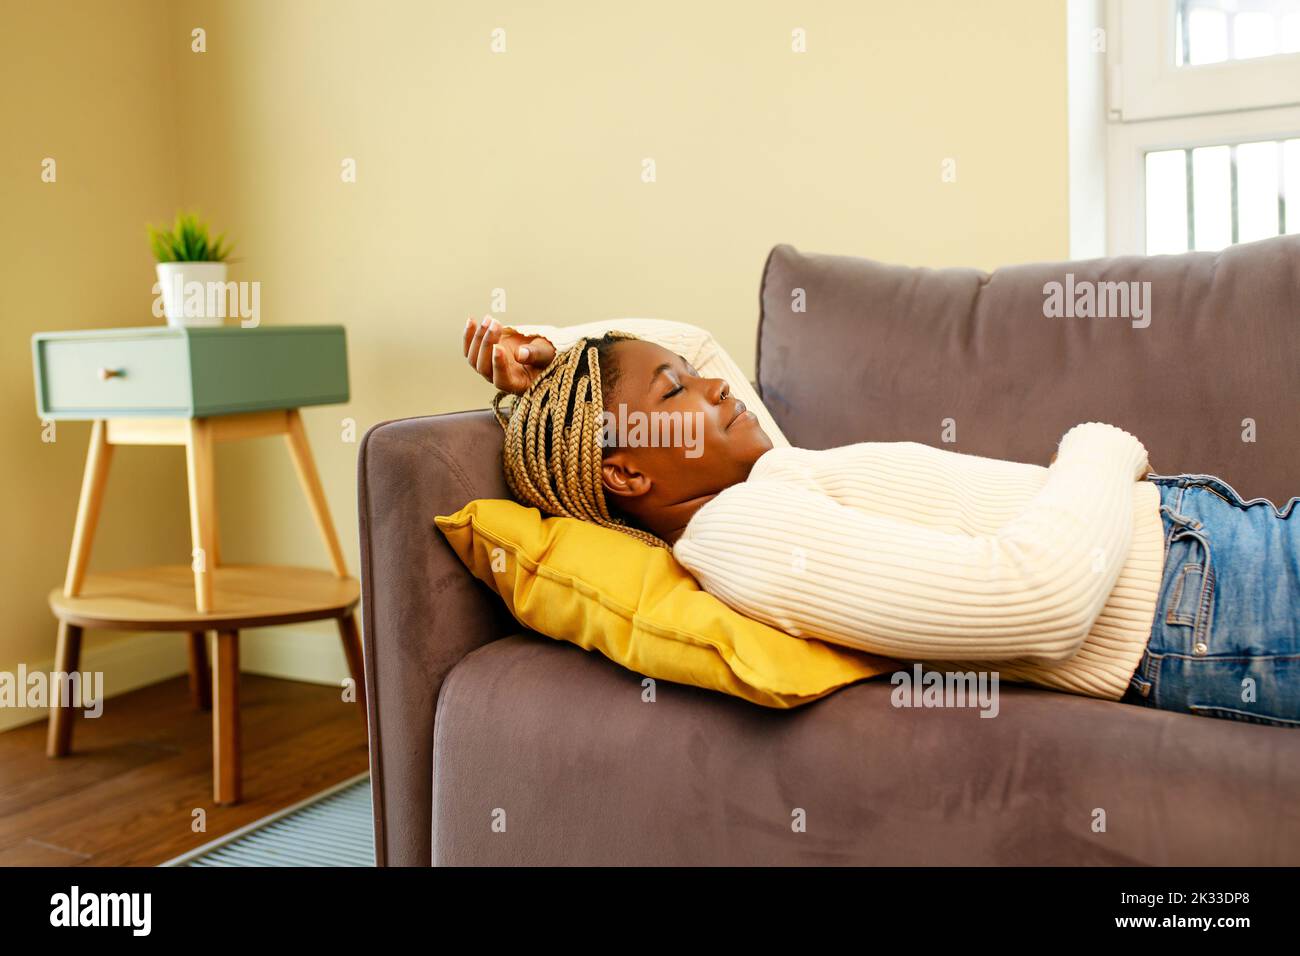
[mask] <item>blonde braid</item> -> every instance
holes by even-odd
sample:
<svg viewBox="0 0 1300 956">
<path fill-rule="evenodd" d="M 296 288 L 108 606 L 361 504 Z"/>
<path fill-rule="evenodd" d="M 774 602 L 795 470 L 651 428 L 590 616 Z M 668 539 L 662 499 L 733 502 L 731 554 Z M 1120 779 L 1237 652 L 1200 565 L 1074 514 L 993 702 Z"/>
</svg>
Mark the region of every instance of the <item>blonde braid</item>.
<svg viewBox="0 0 1300 956">
<path fill-rule="evenodd" d="M 516 396 L 508 411 L 501 408 L 501 401 L 508 393 L 500 390 L 493 399 L 493 412 L 504 430 L 503 463 L 507 483 L 518 500 L 552 515 L 576 518 L 621 531 L 647 544 L 670 549 L 670 545 L 654 534 L 632 526 L 612 514 L 607 506 L 601 475 L 604 408 L 597 339 L 585 338 L 558 355 L 523 394 Z M 630 333 L 606 332 L 604 340 L 638 338 Z"/>
</svg>

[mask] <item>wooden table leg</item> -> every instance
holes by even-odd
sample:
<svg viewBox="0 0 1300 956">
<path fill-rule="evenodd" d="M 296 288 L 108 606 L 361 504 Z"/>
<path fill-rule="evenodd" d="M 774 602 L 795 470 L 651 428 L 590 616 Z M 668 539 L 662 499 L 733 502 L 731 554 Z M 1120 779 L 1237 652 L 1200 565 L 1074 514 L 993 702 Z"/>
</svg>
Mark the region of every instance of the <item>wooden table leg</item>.
<svg viewBox="0 0 1300 956">
<path fill-rule="evenodd" d="M 205 504 L 204 513 L 207 523 L 208 546 L 210 555 L 209 567 L 215 569 L 221 565 L 219 523 L 216 496 L 215 436 L 209 438 L 209 457 L 208 464 L 210 477 L 206 484 L 207 500 Z"/>
<path fill-rule="evenodd" d="M 212 707 L 212 681 L 209 668 L 207 642 L 207 632 L 196 631 L 189 633 L 189 666 L 190 690 L 193 703 L 196 708 L 206 710 Z"/>
<path fill-rule="evenodd" d="M 239 631 L 217 631 L 216 663 L 213 672 L 213 742 L 214 800 L 220 805 L 237 803 L 241 798 L 241 769 L 239 703 Z"/>
<path fill-rule="evenodd" d="M 330 556 L 332 567 L 339 578 L 346 578 L 348 574 L 342 552 L 303 424 L 298 408 L 287 411 L 287 429 L 286 438 L 295 467 L 320 533 Z"/>
<path fill-rule="evenodd" d="M 356 701 L 362 718 L 363 724 L 367 723 L 366 694 L 364 676 L 364 661 L 362 644 L 354 613 L 350 613 L 338 619 L 338 624 L 344 652 L 346 657 L 350 674 L 356 686 Z"/>
<path fill-rule="evenodd" d="M 97 419 L 93 424 L 74 528 L 74 532 L 65 579 L 64 594 L 68 597 L 76 596 L 80 590 L 89 558 L 103 499 L 113 448 L 107 441 L 107 422 Z"/>
<path fill-rule="evenodd" d="M 195 576 L 196 606 L 200 612 L 213 611 L 213 571 L 216 565 L 216 558 L 214 542 L 215 518 L 211 511 L 215 507 L 213 442 L 210 424 L 205 418 L 190 419 L 186 442 L 187 469 L 191 527 L 193 568 Z"/>
<path fill-rule="evenodd" d="M 66 756 L 70 750 L 75 710 L 65 702 L 63 706 L 55 706 L 55 702 L 51 700 L 47 739 L 47 756 L 52 757 Z M 70 674 L 78 671 L 83 630 L 80 626 L 69 624 L 61 620 L 59 624 L 54 667 L 56 675 Z"/>
</svg>

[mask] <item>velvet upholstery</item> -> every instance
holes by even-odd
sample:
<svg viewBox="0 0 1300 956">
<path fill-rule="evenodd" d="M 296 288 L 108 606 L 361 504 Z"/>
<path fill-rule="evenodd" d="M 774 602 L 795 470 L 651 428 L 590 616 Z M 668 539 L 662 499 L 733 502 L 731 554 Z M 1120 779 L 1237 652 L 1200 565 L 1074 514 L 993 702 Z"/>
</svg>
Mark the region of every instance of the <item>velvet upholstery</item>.
<svg viewBox="0 0 1300 956">
<path fill-rule="evenodd" d="M 638 676 L 583 650 L 523 631 L 461 563 L 433 524 L 475 497 L 508 497 L 500 466 L 501 430 L 487 409 L 386 422 L 366 433 L 358 463 L 365 661 L 378 861 L 382 864 L 1019 864 L 1296 865 L 1300 859 L 1300 731 L 1172 713 L 1004 683 L 995 720 L 972 709 L 909 709 L 890 706 L 890 685 L 881 679 L 856 684 L 794 711 L 774 711 L 706 690 L 661 681 L 654 703 L 644 701 Z M 756 378 L 764 399 L 793 444 L 819 448 L 863 440 L 915 440 L 972 453 L 1045 464 L 1061 434 L 1078 421 L 1101 419 L 1131 430 L 1147 444 L 1155 470 L 1217 473 L 1248 498 L 1300 495 L 1300 336 L 1300 237 L 1282 237 L 1206 254 L 1015 266 L 994 271 L 914 269 L 776 247 L 763 274 Z M 1045 317 L 1043 286 L 1068 274 L 1077 280 L 1150 281 L 1151 320 Z M 1097 809 L 1105 811 L 1106 831 L 1093 831 Z M 802 810 L 807 832 L 791 829 Z M 804 311 L 791 308 L 802 288 Z"/>
</svg>

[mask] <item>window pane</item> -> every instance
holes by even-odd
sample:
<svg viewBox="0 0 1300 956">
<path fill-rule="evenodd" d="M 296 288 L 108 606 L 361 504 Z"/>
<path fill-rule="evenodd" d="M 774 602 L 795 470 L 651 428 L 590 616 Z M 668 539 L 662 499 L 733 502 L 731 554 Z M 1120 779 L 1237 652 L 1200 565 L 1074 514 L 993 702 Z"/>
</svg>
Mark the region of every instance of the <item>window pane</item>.
<svg viewBox="0 0 1300 956">
<path fill-rule="evenodd" d="M 1281 27 L 1279 41 L 1280 53 L 1291 53 L 1300 52 L 1300 13 L 1285 14 L 1281 19 Z"/>
<path fill-rule="evenodd" d="M 1188 13 L 1188 63 L 1192 65 L 1220 62 L 1228 58 L 1227 31 L 1227 15 L 1220 10 L 1194 9 Z"/>
<path fill-rule="evenodd" d="M 1194 240 L 1196 250 L 1219 250 L 1232 243 L 1231 146 L 1218 146 L 1193 149 L 1193 179 Z"/>
<path fill-rule="evenodd" d="M 1300 138 L 1285 141 L 1284 148 L 1286 226 L 1286 233 L 1300 233 Z"/>
<path fill-rule="evenodd" d="M 1237 59 L 1242 59 L 1272 55 L 1277 52 L 1276 33 L 1276 24 L 1271 14 L 1244 12 L 1236 15 L 1232 22 L 1233 38 L 1233 56 Z"/>
<path fill-rule="evenodd" d="M 1274 142 L 1240 144 L 1236 149 L 1238 194 L 1238 242 L 1246 242 L 1278 234 L 1278 144 Z"/>
<path fill-rule="evenodd" d="M 1178 253 L 1187 251 L 1186 152 L 1182 149 L 1146 153 L 1146 250 L 1148 254 Z"/>
<path fill-rule="evenodd" d="M 1179 65 L 1198 65 L 1300 52 L 1300 0 L 1178 0 L 1175 20 L 1177 59 Z M 1138 0 L 1138 2 L 1156 2 L 1156 0 Z"/>
</svg>

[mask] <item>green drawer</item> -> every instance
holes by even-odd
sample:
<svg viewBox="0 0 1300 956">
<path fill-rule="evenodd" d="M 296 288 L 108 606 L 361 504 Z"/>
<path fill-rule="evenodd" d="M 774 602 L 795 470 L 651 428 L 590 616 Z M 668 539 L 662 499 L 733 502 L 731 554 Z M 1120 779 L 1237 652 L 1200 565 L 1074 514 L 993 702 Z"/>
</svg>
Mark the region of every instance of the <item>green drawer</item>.
<svg viewBox="0 0 1300 956">
<path fill-rule="evenodd" d="M 36 334 L 32 339 L 38 414 L 45 419 L 88 419 L 122 417 L 196 417 L 347 402 L 349 398 L 345 333 L 342 326 L 315 326 L 179 328 L 155 327 Z"/>
</svg>

